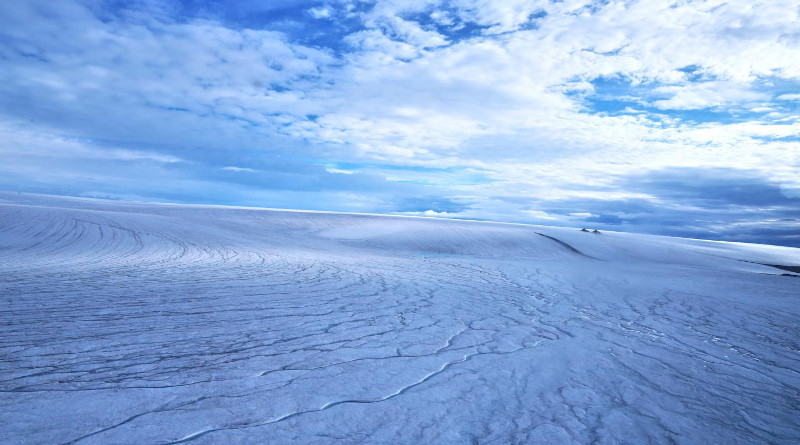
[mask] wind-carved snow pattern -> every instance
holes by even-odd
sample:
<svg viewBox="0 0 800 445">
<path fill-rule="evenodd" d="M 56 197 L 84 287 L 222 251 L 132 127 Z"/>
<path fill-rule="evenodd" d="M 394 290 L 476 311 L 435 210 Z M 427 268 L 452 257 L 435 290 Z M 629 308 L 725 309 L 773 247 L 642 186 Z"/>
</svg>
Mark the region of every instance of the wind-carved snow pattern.
<svg viewBox="0 0 800 445">
<path fill-rule="evenodd" d="M 587 234 L 574 229 L 408 218 L 131 203 L 5 194 L 0 197 L 0 442 L 45 444 L 296 443 L 797 443 L 800 439 L 800 280 L 766 264 L 800 266 L 800 250 L 617 233 Z"/>
</svg>

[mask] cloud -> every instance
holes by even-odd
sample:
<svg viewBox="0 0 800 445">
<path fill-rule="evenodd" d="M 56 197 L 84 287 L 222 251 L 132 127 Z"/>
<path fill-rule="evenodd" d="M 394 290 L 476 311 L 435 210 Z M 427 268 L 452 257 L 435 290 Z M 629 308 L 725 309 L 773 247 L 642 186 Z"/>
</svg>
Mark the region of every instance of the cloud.
<svg viewBox="0 0 800 445">
<path fill-rule="evenodd" d="M 221 170 L 228 171 L 237 172 L 241 172 L 254 173 L 258 171 L 256 170 L 251 168 L 243 167 L 229 166 L 225 166 L 227 167 L 222 167 Z"/>
<path fill-rule="evenodd" d="M 326 7 L 316 7 L 308 10 L 308 12 L 313 18 L 318 19 L 325 19 L 331 17 L 331 10 Z"/>
<path fill-rule="evenodd" d="M 31 0 L 0 5 L 0 133 L 5 184 L 25 184 L 40 191 L 107 194 L 239 204 L 398 212 L 446 212 L 448 216 L 569 224 L 586 221 L 658 231 L 681 223 L 681 205 L 722 213 L 732 206 L 757 208 L 756 197 L 796 196 L 800 187 L 800 124 L 795 93 L 800 87 L 800 20 L 794 0 L 745 1 L 548 1 L 420 0 L 236 3 L 153 1 L 128 3 Z M 745 172 L 754 180 L 747 189 L 726 188 L 723 172 Z M 724 227 L 744 233 L 748 212 Z M 717 194 L 702 201 L 694 196 L 706 187 Z M 678 171 L 693 171 L 702 185 Z M 766 224 L 761 216 L 752 216 L 752 224 Z"/>
<path fill-rule="evenodd" d="M 647 194 L 646 198 L 603 199 L 572 197 L 539 203 L 546 211 L 578 218 L 572 221 L 581 221 L 610 229 L 640 231 L 677 236 L 770 243 L 800 246 L 800 196 L 787 195 L 779 185 L 755 171 L 715 168 L 669 168 L 621 178 L 616 186 L 623 189 L 635 188 Z M 577 208 L 587 210 L 585 214 L 568 213 Z"/>
<path fill-rule="evenodd" d="M 699 109 L 752 102 L 767 102 L 770 96 L 765 93 L 753 91 L 744 85 L 739 85 L 727 82 L 712 81 L 682 85 L 661 86 L 653 89 L 653 94 L 667 96 L 666 99 L 657 100 L 652 104 L 657 108 L 664 110 L 672 109 L 676 110 Z"/>
<path fill-rule="evenodd" d="M 627 178 L 628 184 L 659 197 L 671 199 L 684 205 L 693 204 L 697 207 L 707 209 L 736 206 L 749 207 L 760 209 L 783 207 L 794 208 L 795 213 L 800 217 L 800 198 L 787 196 L 779 185 L 767 178 L 762 177 L 758 172 L 747 170 L 736 170 L 717 168 L 669 168 Z"/>
<path fill-rule="evenodd" d="M 41 127 L 35 127 L 27 123 L 11 121 L 0 121 L 0 155 L 7 158 L 15 157 L 19 159 L 25 157 L 38 158 L 45 157 L 57 159 L 87 159 L 117 161 L 146 161 L 169 164 L 187 162 L 173 155 L 152 151 L 134 150 L 105 145 L 101 146 L 90 141 L 62 135 L 57 135 L 54 130 L 41 132 Z"/>
<path fill-rule="evenodd" d="M 325 169 L 327 172 L 337 174 L 341 174 L 350 175 L 355 173 L 354 171 L 350 170 L 346 170 L 334 168 L 329 167 Z"/>
</svg>

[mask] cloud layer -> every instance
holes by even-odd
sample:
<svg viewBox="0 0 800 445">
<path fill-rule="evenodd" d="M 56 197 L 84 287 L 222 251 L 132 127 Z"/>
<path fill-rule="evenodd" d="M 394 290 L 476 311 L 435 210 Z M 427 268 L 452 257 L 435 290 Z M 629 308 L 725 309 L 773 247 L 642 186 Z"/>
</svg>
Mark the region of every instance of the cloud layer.
<svg viewBox="0 0 800 445">
<path fill-rule="evenodd" d="M 49 2 L 33 0 L 0 5 L 0 160 L 0 188 L 112 197 L 335 210 L 391 212 L 618 228 L 680 235 L 799 245 L 800 149 L 800 19 L 797 1 L 525 1 L 437 0 L 290 2 L 236 2 L 235 7 L 214 2 L 144 0 L 127 4 L 103 0 Z"/>
</svg>

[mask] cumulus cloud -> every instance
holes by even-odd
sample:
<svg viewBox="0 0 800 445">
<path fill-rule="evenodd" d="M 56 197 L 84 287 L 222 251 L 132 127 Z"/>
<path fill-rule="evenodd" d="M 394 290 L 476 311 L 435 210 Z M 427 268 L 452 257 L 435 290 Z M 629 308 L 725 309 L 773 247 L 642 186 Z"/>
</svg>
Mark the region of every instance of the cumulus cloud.
<svg viewBox="0 0 800 445">
<path fill-rule="evenodd" d="M 637 201 L 672 209 L 654 191 L 625 179 L 674 168 L 692 168 L 702 176 L 718 169 L 745 170 L 791 194 L 800 189 L 800 118 L 796 106 L 800 84 L 800 18 L 795 0 L 733 1 L 709 0 L 560 1 L 408 0 L 311 2 L 300 5 L 239 3 L 235 6 L 210 3 L 194 8 L 169 0 L 130 3 L 33 0 L 0 5 L 0 113 L 5 174 L 16 183 L 36 183 L 39 191 L 100 191 L 117 183 L 129 164 L 167 178 L 163 187 L 181 191 L 160 196 L 201 201 L 220 198 L 211 184 L 224 183 L 227 195 L 243 202 L 280 207 L 285 202 L 278 189 L 317 208 L 375 211 L 436 212 L 450 216 L 571 224 L 591 217 L 606 223 L 632 221 L 633 211 L 610 211 L 599 204 Z M 118 195 L 157 196 L 157 186 L 143 190 L 114 190 Z M 60 170 L 47 184 L 34 178 L 46 167 Z M 569 202 L 575 208 L 548 210 L 547 202 Z M 85 167 L 77 160 L 89 158 L 99 164 Z M 654 232 L 658 226 L 640 223 Z"/>
<path fill-rule="evenodd" d="M 309 14 L 316 19 L 323 19 L 331 17 L 331 10 L 326 7 L 316 7 L 308 10 Z"/>
</svg>

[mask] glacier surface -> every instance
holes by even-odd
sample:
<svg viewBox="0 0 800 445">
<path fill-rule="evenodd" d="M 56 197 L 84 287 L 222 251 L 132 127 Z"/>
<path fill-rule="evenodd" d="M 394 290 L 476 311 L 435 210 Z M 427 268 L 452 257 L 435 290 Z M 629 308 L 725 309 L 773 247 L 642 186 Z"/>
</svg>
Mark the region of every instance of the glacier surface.
<svg viewBox="0 0 800 445">
<path fill-rule="evenodd" d="M 0 193 L 0 443 L 66 444 L 281 443 L 666 443 L 800 443 L 800 279 L 794 273 L 767 265 L 800 266 L 800 249 L 607 232 L 598 235 L 565 228 L 399 217 L 106 201 Z"/>
</svg>

